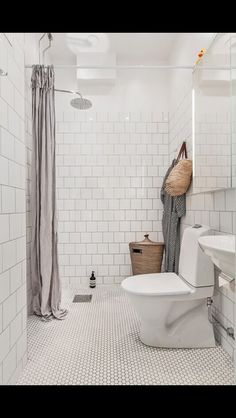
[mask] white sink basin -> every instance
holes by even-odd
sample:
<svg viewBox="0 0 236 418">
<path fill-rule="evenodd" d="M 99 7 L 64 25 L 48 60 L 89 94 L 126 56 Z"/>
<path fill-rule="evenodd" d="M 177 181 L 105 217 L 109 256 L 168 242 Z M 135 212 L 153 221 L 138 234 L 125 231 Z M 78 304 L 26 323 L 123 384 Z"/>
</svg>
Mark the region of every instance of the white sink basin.
<svg viewBox="0 0 236 418">
<path fill-rule="evenodd" d="M 231 235 L 213 235 L 211 236 L 203 236 L 198 239 L 199 244 L 205 253 L 205 254 L 209 256 L 214 264 L 224 273 L 234 278 L 236 277 L 235 266 L 235 247 L 236 245 L 235 240 L 235 236 Z"/>
</svg>

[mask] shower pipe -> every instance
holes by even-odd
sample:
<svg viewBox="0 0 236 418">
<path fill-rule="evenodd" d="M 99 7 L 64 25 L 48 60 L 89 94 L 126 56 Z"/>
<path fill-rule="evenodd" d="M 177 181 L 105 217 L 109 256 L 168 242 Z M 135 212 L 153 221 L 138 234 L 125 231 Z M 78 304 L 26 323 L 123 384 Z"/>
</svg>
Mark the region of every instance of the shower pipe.
<svg viewBox="0 0 236 418">
<path fill-rule="evenodd" d="M 7 35 L 5 33 L 1 33 L 6 39 L 10 45 L 12 48 L 13 46 Z"/>
<path fill-rule="evenodd" d="M 8 75 L 8 72 L 4 71 L 1 67 L 0 70 L 0 75 L 1 77 L 5 76 L 4 77 Z M 13 45 L 12 44 L 5 33 L 1 33 L 6 39 L 12 48 Z"/>
<path fill-rule="evenodd" d="M 77 91 L 71 90 L 58 89 L 54 89 L 55 91 L 69 93 L 79 95 L 82 99 L 82 95 Z"/>
<path fill-rule="evenodd" d="M 211 316 L 213 320 L 212 324 L 214 325 L 216 323 L 222 328 L 223 328 L 225 332 L 226 332 L 228 336 L 232 338 L 234 340 L 235 340 L 234 331 L 233 327 L 227 327 L 227 328 L 212 314 Z"/>
<path fill-rule="evenodd" d="M 217 324 L 226 332 L 228 336 L 235 340 L 234 331 L 233 327 L 225 327 L 216 317 L 212 312 L 212 308 L 213 300 L 211 297 L 208 297 L 207 300 L 208 314 L 208 318 L 210 322 L 212 325 Z"/>
<path fill-rule="evenodd" d="M 44 33 L 40 38 L 38 42 L 39 56 L 39 64 L 40 62 L 40 53 L 41 55 L 40 48 L 40 43 L 45 36 L 47 35 L 49 41 L 49 45 L 43 50 L 43 60 L 44 62 L 44 57 L 46 50 L 47 50 L 51 47 L 51 43 L 53 39 L 53 37 L 51 33 Z"/>
</svg>

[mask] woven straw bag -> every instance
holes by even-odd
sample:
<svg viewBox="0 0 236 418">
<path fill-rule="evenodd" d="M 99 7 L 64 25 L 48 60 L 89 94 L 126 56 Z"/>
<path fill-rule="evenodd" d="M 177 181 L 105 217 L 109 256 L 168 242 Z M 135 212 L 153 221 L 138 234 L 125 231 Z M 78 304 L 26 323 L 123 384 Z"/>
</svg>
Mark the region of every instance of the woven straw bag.
<svg viewBox="0 0 236 418">
<path fill-rule="evenodd" d="M 172 196 L 179 196 L 186 193 L 191 183 L 192 173 L 192 160 L 187 159 L 186 143 L 184 141 L 181 148 L 177 159 L 177 163 L 171 171 L 166 181 L 165 185 L 165 189 L 168 194 Z M 185 155 L 186 159 L 179 160 L 182 155 L 182 156 Z"/>
</svg>

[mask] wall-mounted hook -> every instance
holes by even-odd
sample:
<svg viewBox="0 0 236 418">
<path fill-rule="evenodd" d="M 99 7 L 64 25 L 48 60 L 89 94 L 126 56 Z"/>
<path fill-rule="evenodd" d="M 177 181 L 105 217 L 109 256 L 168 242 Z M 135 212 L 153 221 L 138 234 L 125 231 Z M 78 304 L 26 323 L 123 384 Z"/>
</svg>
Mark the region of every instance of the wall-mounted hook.
<svg viewBox="0 0 236 418">
<path fill-rule="evenodd" d="M 49 41 L 52 41 L 53 39 L 52 33 L 47 33 Z"/>
<path fill-rule="evenodd" d="M 1 69 L 0 70 L 0 76 L 7 76 L 8 73 Z"/>
</svg>

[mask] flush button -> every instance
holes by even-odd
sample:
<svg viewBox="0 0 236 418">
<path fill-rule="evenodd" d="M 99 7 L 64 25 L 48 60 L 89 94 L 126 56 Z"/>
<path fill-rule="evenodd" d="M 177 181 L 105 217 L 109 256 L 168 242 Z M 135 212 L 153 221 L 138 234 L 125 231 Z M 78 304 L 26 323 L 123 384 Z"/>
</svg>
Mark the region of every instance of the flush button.
<svg viewBox="0 0 236 418">
<path fill-rule="evenodd" d="M 195 228 L 201 228 L 203 226 L 199 224 L 196 224 L 192 227 Z"/>
</svg>

